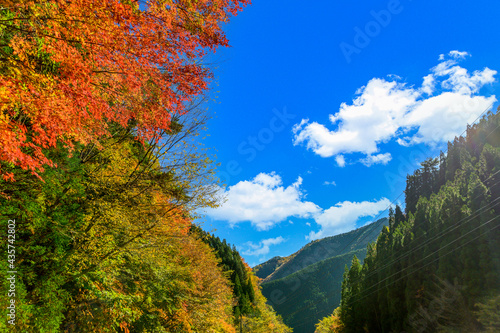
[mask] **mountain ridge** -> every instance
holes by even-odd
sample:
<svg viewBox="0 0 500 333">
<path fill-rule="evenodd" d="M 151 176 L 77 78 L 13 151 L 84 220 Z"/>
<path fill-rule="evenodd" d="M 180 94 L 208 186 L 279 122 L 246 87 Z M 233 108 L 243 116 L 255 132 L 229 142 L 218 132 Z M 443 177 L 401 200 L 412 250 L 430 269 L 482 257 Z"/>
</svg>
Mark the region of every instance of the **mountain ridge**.
<svg viewBox="0 0 500 333">
<path fill-rule="evenodd" d="M 318 320 L 332 312 L 338 305 L 340 301 L 341 286 L 345 267 L 349 266 L 354 256 L 361 260 L 365 258 L 367 245 L 375 241 L 381 232 L 389 223 L 387 218 L 382 218 L 360 228 L 349 231 L 349 232 L 312 241 L 296 252 L 286 257 L 275 257 L 253 268 L 256 275 L 261 279 L 260 283 L 263 295 L 267 298 L 268 302 L 283 319 L 288 326 L 294 329 L 294 333 L 310 333 L 314 331 L 314 325 Z"/>
<path fill-rule="evenodd" d="M 362 248 L 365 249 L 368 243 L 374 241 L 382 229 L 382 225 L 388 225 L 388 218 L 382 218 L 364 226 L 339 235 L 331 236 L 312 241 L 304 246 L 296 252 L 286 257 L 274 257 L 267 261 L 254 267 L 254 271 L 257 276 L 262 279 L 261 284 L 285 277 L 317 262 Z M 270 273 L 266 274 L 274 265 L 275 269 Z"/>
</svg>

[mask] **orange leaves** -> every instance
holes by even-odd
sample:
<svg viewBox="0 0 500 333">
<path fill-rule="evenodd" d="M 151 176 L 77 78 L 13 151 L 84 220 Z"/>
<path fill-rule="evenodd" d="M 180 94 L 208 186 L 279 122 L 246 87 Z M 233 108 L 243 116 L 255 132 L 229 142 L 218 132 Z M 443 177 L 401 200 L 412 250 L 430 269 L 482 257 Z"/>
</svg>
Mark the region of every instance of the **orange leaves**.
<svg viewBox="0 0 500 333">
<path fill-rule="evenodd" d="M 212 73 L 199 62 L 209 49 L 228 45 L 220 25 L 249 0 L 178 1 L 152 0 L 146 3 L 132 0 L 59 0 L 39 1 L 17 0 L 0 11 L 0 163 L 0 176 L 13 180 L 12 168 L 21 181 L 24 173 L 13 167 L 28 169 L 36 174 L 42 172 L 44 166 L 53 165 L 50 156 L 61 165 L 61 169 L 44 173 L 47 183 L 25 182 L 39 185 L 44 190 L 30 205 L 37 214 L 32 247 L 55 254 L 43 262 L 69 289 L 54 287 L 54 296 L 62 289 L 68 292 L 68 298 L 59 300 L 58 317 L 51 325 L 70 330 L 79 329 L 90 332 L 127 331 L 144 324 L 156 326 L 157 331 L 234 332 L 231 322 L 231 290 L 213 255 L 207 247 L 188 234 L 192 214 L 197 207 L 215 205 L 212 187 L 207 186 L 212 174 L 209 160 L 191 146 L 191 135 L 199 132 L 203 122 L 197 120 L 196 111 L 186 114 L 195 103 L 190 103 L 207 89 Z M 38 277 L 33 273 L 32 289 L 41 294 Z M 40 313 L 45 309 L 29 294 L 27 298 Z M 152 144 L 164 133 L 163 146 Z M 32 316 L 42 328 L 47 324 Z M 67 154 L 72 149 L 75 154 L 71 159 Z M 23 263 L 31 269 L 36 265 Z"/>
<path fill-rule="evenodd" d="M 121 322 L 119 326 L 120 328 L 121 329 L 122 329 L 124 333 L 130 333 L 130 330 L 128 328 L 128 324 L 125 322 Z"/>
<path fill-rule="evenodd" d="M 125 126 L 132 120 L 137 123 L 137 130 L 142 139 L 150 139 L 164 129 L 168 131 L 172 115 L 185 113 L 187 103 L 207 89 L 212 74 L 195 60 L 205 56 L 206 50 L 228 45 L 219 22 L 225 22 L 250 1 L 237 0 L 194 1 L 190 0 L 170 1 L 152 0 L 140 6 L 138 1 L 98 0 L 79 0 L 75 1 L 57 0 L 38 2 L 24 0 L 1 12 L 0 16 L 8 16 L 3 31 L 2 43 L 10 46 L 1 56 L 7 59 L 0 75 L 0 101 L 2 118 L 0 159 L 34 171 L 43 171 L 43 165 L 50 165 L 50 161 L 44 157 L 41 148 L 54 147 L 59 140 L 69 146 L 75 141 L 90 143 L 110 134 L 106 123 L 112 121 Z M 22 127 L 27 120 L 30 126 Z"/>
<path fill-rule="evenodd" d="M 180 313 L 189 316 L 182 318 L 190 323 L 190 327 L 196 332 L 234 332 L 234 329 L 230 323 L 232 320 L 232 292 L 227 281 L 223 275 L 220 267 L 218 267 L 216 257 L 211 251 L 208 245 L 199 240 L 189 236 L 180 243 L 179 264 L 183 262 L 188 265 L 189 271 L 191 276 L 191 280 L 189 292 L 190 296 L 184 306 Z"/>
</svg>

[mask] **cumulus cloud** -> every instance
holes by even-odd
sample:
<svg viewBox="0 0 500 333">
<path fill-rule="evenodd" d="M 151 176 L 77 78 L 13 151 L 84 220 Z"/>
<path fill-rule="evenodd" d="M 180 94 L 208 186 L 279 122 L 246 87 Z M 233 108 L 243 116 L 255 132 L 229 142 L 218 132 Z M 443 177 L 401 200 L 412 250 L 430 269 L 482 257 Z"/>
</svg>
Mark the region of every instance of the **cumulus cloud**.
<svg viewBox="0 0 500 333">
<path fill-rule="evenodd" d="M 335 158 L 336 162 L 339 167 L 343 167 L 347 164 L 346 163 L 345 159 L 343 155 L 337 155 Z"/>
<path fill-rule="evenodd" d="M 462 51 L 461 51 L 454 50 L 449 52 L 449 56 L 454 58 L 457 59 L 463 59 L 467 56 L 469 56 L 468 52 Z M 443 57 L 444 59 L 444 56 Z"/>
<path fill-rule="evenodd" d="M 468 52 L 452 51 L 447 55 L 441 55 L 439 63 L 430 70 L 430 74 L 424 76 L 421 87 L 413 87 L 407 85 L 394 76 L 387 79 L 374 78 L 356 92 L 357 97 L 350 104 L 342 103 L 337 113 L 329 116 L 330 123 L 335 129 L 331 130 L 322 124 L 304 119 L 293 128 L 294 136 L 294 145 L 303 145 L 322 157 L 335 156 L 337 164 L 342 167 L 346 165 L 344 155 L 355 153 L 366 154 L 358 161 L 368 166 L 379 163 L 385 164 L 390 161 L 390 155 L 380 152 L 380 145 L 394 139 L 400 144 L 406 146 L 421 143 L 434 144 L 451 140 L 462 132 L 468 123 L 472 122 L 497 100 L 494 95 L 488 97 L 476 95 L 481 88 L 495 81 L 497 71 L 486 68 L 472 72 L 458 65 L 459 61 L 467 57 Z"/>
<path fill-rule="evenodd" d="M 217 220 L 227 221 L 231 225 L 243 222 L 250 222 L 256 229 L 261 231 L 269 229 L 283 221 L 293 224 L 289 217 L 312 219 L 322 228 L 317 232 L 312 231 L 305 237 L 311 240 L 334 235 L 355 229 L 358 220 L 363 217 L 374 216 L 385 209 L 390 205 L 390 201 L 385 198 L 373 201 L 352 202 L 348 201 L 340 202 L 327 209 L 323 209 L 312 202 L 306 201 L 300 188 L 302 184 L 302 178 L 298 177 L 297 181 L 285 187 L 280 176 L 273 172 L 271 173 L 261 173 L 249 181 L 241 181 L 224 191 L 227 200 L 221 207 L 204 211 L 207 215 Z M 243 253 L 247 255 L 264 255 L 268 253 L 270 246 L 279 244 L 286 241 L 281 237 L 262 240 L 257 244 L 250 242 L 245 243 L 248 249 Z M 335 185 L 334 181 L 324 183 L 330 185 Z M 306 226 L 311 226 L 310 221 L 306 221 Z"/>
<path fill-rule="evenodd" d="M 352 202 L 348 201 L 341 202 L 323 211 L 315 216 L 315 220 L 322 228 L 317 232 L 311 231 L 309 235 L 305 237 L 310 240 L 313 240 L 350 231 L 356 227 L 356 223 L 361 217 L 374 216 L 383 211 L 389 206 L 391 202 L 387 198 L 383 198 L 377 201 Z"/>
<path fill-rule="evenodd" d="M 386 165 L 392 158 L 391 154 L 389 153 L 383 153 L 385 154 L 369 155 L 365 158 L 360 160 L 364 165 L 369 166 L 370 166 L 374 164 L 381 164 Z"/>
<path fill-rule="evenodd" d="M 496 100 L 495 96 L 488 97 L 463 95 L 459 93 L 445 92 L 437 96 L 432 97 L 420 102 L 406 117 L 401 123 L 402 126 L 418 128 L 417 132 L 411 136 L 403 136 L 397 142 L 406 146 L 419 143 L 435 144 L 452 140 L 463 132 L 467 125 L 475 121 L 479 115 L 493 104 Z"/>
<path fill-rule="evenodd" d="M 323 125 L 316 122 L 303 122 L 297 126 L 293 144 L 305 143 L 307 147 L 322 157 L 328 157 L 345 153 L 361 152 L 368 155 L 379 152 L 377 144 L 391 138 L 400 127 L 399 124 L 415 100 L 417 93 L 412 89 L 406 88 L 404 84 L 393 81 L 386 81 L 382 79 L 372 79 L 361 91 L 360 95 L 354 100 L 352 106 L 342 102 L 339 112 L 330 116 L 331 124 L 337 126 L 337 130 L 331 131 Z"/>
<path fill-rule="evenodd" d="M 297 181 L 287 187 L 283 186 L 281 177 L 274 173 L 260 173 L 256 177 L 249 181 L 241 181 L 222 192 L 228 200 L 220 207 L 215 209 L 210 209 L 205 212 L 207 215 L 217 220 L 226 220 L 232 225 L 242 222 L 249 221 L 259 230 L 267 230 L 290 217 L 295 217 L 308 218 L 319 212 L 320 208 L 316 204 L 304 200 L 304 196 L 300 188 L 302 183 L 302 178 L 298 177 Z"/>
<path fill-rule="evenodd" d="M 326 181 L 322 184 L 325 185 L 331 185 L 336 186 L 336 182 L 334 181 Z"/>
<path fill-rule="evenodd" d="M 280 237 L 265 239 L 261 241 L 257 244 L 250 242 L 245 243 L 245 245 L 249 248 L 241 253 L 245 254 L 243 255 L 258 256 L 265 255 L 269 253 L 270 251 L 270 246 L 280 244 L 286 241 L 285 240 L 282 236 L 278 236 Z"/>
<path fill-rule="evenodd" d="M 430 95 L 434 92 L 435 88 L 436 80 L 434 76 L 435 75 L 429 74 L 423 78 L 423 82 L 420 91 L 428 95 Z"/>
</svg>

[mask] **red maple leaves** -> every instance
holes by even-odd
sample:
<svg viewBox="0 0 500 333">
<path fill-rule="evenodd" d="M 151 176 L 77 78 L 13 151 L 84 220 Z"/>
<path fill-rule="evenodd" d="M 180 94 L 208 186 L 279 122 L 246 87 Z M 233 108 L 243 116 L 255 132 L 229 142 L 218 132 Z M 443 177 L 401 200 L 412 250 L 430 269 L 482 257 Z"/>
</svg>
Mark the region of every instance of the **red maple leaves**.
<svg viewBox="0 0 500 333">
<path fill-rule="evenodd" d="M 111 134 L 108 126 L 111 121 L 126 127 L 132 120 L 140 139 L 150 139 L 163 130 L 168 130 L 171 117 L 185 113 L 187 103 L 203 93 L 208 87 L 212 73 L 200 63 L 207 51 L 229 45 L 220 25 L 238 12 L 250 0 L 151 0 L 146 2 L 129 0 L 76 0 L 28 1 L 15 1 L 0 11 L 0 55 L 3 59 L 0 71 L 0 161 L 36 172 L 43 171 L 43 165 L 53 165 L 42 149 L 56 146 L 58 141 L 71 148 L 74 142 L 97 143 L 98 139 Z M 0 170 L 4 178 L 13 178 L 4 171 Z"/>
</svg>

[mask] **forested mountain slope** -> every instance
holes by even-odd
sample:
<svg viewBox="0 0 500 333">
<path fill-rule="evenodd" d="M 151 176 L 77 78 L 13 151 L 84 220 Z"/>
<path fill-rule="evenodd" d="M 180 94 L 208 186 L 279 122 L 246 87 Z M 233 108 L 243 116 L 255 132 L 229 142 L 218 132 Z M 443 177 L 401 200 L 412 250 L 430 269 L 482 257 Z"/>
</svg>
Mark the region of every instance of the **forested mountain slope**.
<svg viewBox="0 0 500 333">
<path fill-rule="evenodd" d="M 313 241 L 309 243 L 292 255 L 282 260 L 282 264 L 277 267 L 272 273 L 267 275 L 263 282 L 265 283 L 285 277 L 306 267 L 322 260 L 360 249 L 365 249 L 367 244 L 375 240 L 380 232 L 383 226 L 387 224 L 387 219 L 383 218 L 362 227 L 342 234 Z M 259 270 L 271 263 L 268 261 L 256 267 Z M 274 258 L 269 261 L 275 262 Z"/>
<path fill-rule="evenodd" d="M 478 123 L 467 128 L 467 136 L 457 138 L 448 145 L 447 155 L 441 154 L 439 159 L 429 159 L 422 163 L 422 168 L 407 177 L 405 215 L 398 206 L 390 215 L 389 227 L 384 228 L 376 243 L 370 246 L 363 265 L 355 258 L 344 275 L 341 306 L 330 316 L 320 322 L 317 332 L 397 332 L 405 330 L 412 332 L 498 332 L 500 328 L 500 196 L 500 115 L 491 112 Z"/>
<path fill-rule="evenodd" d="M 202 230 L 201 228 L 193 225 L 190 232 L 198 237 L 212 248 L 219 261 L 219 265 L 230 281 L 230 285 L 233 293 L 233 310 L 236 326 L 248 332 L 263 333 L 271 332 L 280 333 L 288 333 L 292 331 L 285 325 L 284 325 L 280 316 L 276 314 L 272 307 L 266 304 L 266 300 L 263 296 L 258 283 L 258 279 L 247 264 L 243 261 L 239 253 L 234 246 L 227 243 L 225 239 L 221 241 L 220 238 Z"/>
<path fill-rule="evenodd" d="M 268 303 L 282 316 L 285 323 L 292 328 L 294 332 L 302 333 L 313 332 L 315 323 L 321 318 L 330 313 L 339 305 L 341 293 L 341 283 L 345 266 L 350 264 L 354 255 L 364 259 L 365 249 L 360 249 L 320 261 L 305 268 L 286 277 L 262 284 L 262 291 L 268 300 Z"/>
<path fill-rule="evenodd" d="M 289 260 L 293 255 L 287 257 L 283 257 L 277 256 L 272 258 L 265 262 L 254 267 L 253 268 L 255 275 L 261 279 L 264 279 L 270 275 L 285 262 Z"/>
<path fill-rule="evenodd" d="M 283 318 L 284 322 L 296 332 L 312 332 L 317 321 L 339 305 L 342 276 L 345 265 L 350 263 L 355 254 L 362 258 L 366 250 L 367 244 L 375 240 L 383 227 L 389 224 L 385 217 L 364 227 L 342 234 L 314 241 L 308 244 L 294 254 L 262 282 L 262 291 L 269 303 Z M 268 262 L 260 265 L 260 269 L 265 268 Z M 274 264 L 277 260 L 273 258 L 269 261 Z"/>
</svg>

